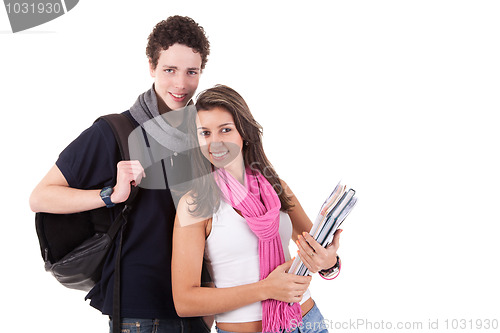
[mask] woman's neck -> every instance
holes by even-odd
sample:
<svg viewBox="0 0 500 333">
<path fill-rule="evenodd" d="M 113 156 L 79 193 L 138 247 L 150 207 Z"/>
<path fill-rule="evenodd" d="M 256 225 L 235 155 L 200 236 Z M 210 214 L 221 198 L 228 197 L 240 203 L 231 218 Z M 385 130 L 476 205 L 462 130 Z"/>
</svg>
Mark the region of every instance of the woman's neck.
<svg viewBox="0 0 500 333">
<path fill-rule="evenodd" d="M 228 172 L 239 182 L 243 185 L 245 185 L 245 169 L 244 162 L 242 156 L 238 156 L 234 161 L 225 167 L 223 168 Z"/>
</svg>

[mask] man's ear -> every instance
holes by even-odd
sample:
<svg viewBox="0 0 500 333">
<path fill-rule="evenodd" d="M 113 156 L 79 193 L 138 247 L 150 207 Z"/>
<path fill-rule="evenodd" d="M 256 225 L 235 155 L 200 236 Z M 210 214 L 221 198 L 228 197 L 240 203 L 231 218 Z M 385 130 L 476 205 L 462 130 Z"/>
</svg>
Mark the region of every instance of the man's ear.
<svg viewBox="0 0 500 333">
<path fill-rule="evenodd" d="M 148 61 L 150 73 L 151 77 L 155 78 L 155 66 L 153 66 L 153 63 L 151 58 L 149 58 Z"/>
</svg>

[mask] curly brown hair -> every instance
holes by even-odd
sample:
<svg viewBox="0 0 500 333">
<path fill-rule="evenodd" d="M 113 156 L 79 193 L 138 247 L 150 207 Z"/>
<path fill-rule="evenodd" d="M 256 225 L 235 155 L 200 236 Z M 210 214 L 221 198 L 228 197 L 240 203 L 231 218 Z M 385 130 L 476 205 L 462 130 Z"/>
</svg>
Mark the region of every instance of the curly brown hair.
<svg viewBox="0 0 500 333">
<path fill-rule="evenodd" d="M 158 23 L 148 37 L 148 43 L 146 49 L 146 53 L 153 67 L 156 68 L 161 51 L 167 49 L 174 44 L 177 43 L 188 46 L 201 55 L 202 62 L 201 66 L 201 70 L 203 70 L 207 61 L 207 58 L 210 52 L 210 44 L 206 36 L 203 28 L 192 19 L 186 16 L 172 16 Z"/>
</svg>

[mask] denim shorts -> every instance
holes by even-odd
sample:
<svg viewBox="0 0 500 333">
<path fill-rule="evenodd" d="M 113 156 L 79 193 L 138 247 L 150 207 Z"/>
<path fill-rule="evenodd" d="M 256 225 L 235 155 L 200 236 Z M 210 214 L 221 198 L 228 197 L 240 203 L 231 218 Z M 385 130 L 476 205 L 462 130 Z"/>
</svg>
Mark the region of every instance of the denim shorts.
<svg viewBox="0 0 500 333">
<path fill-rule="evenodd" d="M 315 304 L 306 315 L 302 319 L 302 324 L 295 325 L 295 329 L 289 333 L 328 333 L 327 327 L 324 321 L 324 318 L 317 306 Z M 217 333 L 235 333 L 222 330 L 217 327 L 216 328 Z M 260 333 L 259 331 L 255 333 Z"/>
<path fill-rule="evenodd" d="M 144 319 L 122 318 L 121 329 L 121 333 L 210 333 L 211 330 L 200 316 L 196 318 L 164 319 Z M 110 333 L 112 333 L 112 319 L 109 322 Z"/>
</svg>

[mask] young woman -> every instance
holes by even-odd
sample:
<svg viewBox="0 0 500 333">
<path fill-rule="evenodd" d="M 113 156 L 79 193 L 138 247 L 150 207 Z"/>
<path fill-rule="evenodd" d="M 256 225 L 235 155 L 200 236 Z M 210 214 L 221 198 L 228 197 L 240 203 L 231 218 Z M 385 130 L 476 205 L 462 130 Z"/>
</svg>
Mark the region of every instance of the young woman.
<svg viewBox="0 0 500 333">
<path fill-rule="evenodd" d="M 264 152 L 261 139 L 262 129 L 252 116 L 246 103 L 237 92 L 226 86 L 217 86 L 201 93 L 196 102 L 197 118 L 192 120 L 191 138 L 199 143 L 200 149 L 195 151 L 192 160 L 194 167 L 194 179 L 190 190 L 179 202 L 173 236 L 172 275 L 174 305 L 180 317 L 215 315 L 216 324 L 218 332 L 273 332 L 287 330 L 306 332 L 328 332 L 323 324 L 323 318 L 311 297 L 308 288 L 311 278 L 286 273 L 291 265 L 288 244 L 291 238 L 297 243 L 299 256 L 310 271 L 326 275 L 337 273 L 339 264 L 337 254 L 340 232 L 336 233 L 333 242 L 325 250 L 307 233 L 313 225 L 289 187 L 277 176 Z M 199 281 L 204 260 L 216 288 L 202 287 Z"/>
</svg>

